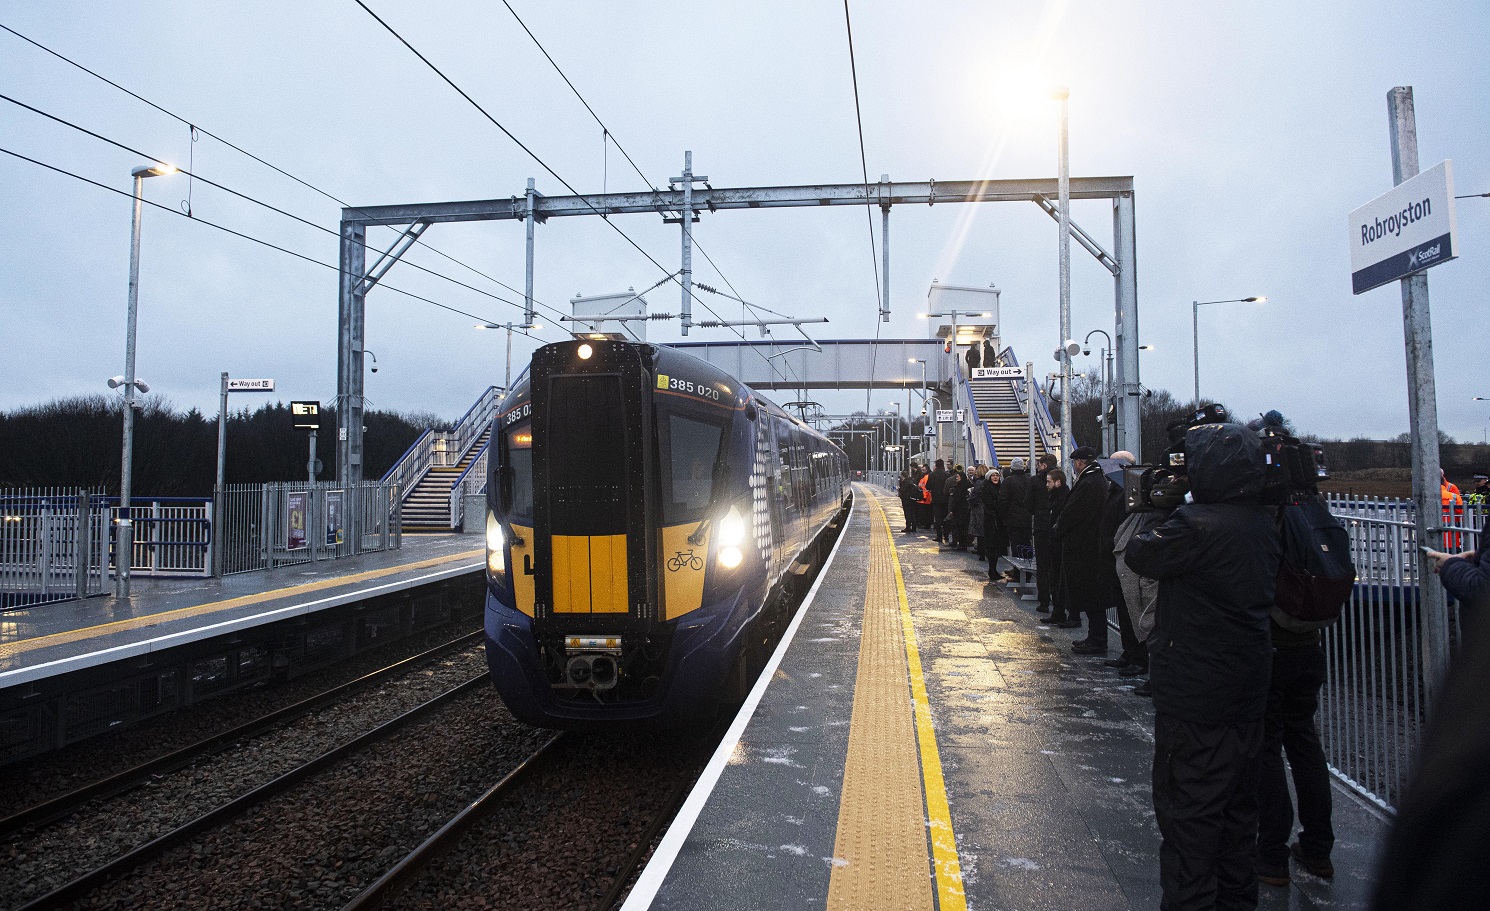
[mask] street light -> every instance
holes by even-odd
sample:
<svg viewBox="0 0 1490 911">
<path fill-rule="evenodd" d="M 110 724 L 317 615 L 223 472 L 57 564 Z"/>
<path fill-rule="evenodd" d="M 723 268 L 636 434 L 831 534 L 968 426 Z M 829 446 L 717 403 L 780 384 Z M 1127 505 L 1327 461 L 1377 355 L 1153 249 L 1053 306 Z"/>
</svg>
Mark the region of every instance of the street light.
<svg viewBox="0 0 1490 911">
<path fill-rule="evenodd" d="M 1058 147 L 1058 213 L 1059 231 L 1058 248 L 1060 337 L 1065 345 L 1071 333 L 1070 275 L 1070 205 L 1068 123 L 1069 117 L 1069 89 L 1063 86 L 1055 89 L 1050 96 L 1060 104 L 1060 121 Z M 1061 420 L 1061 465 L 1068 466 L 1072 443 L 1071 406 L 1069 392 L 1071 374 L 1070 351 L 1064 347 L 1061 362 L 1062 385 Z"/>
<path fill-rule="evenodd" d="M 1253 297 L 1202 302 L 1192 300 L 1192 338 L 1194 354 L 1194 407 L 1198 409 L 1200 404 L 1198 353 L 1198 310 L 1199 306 L 1237 302 L 1265 302 L 1268 298 L 1261 296 L 1251 296 Z"/>
<path fill-rule="evenodd" d="M 178 170 L 172 165 L 156 162 L 150 165 L 134 167 L 131 171 L 133 182 L 133 203 L 127 315 L 125 372 L 118 382 L 110 381 L 111 387 L 124 386 L 123 434 L 121 478 L 120 515 L 116 530 L 116 593 L 119 598 L 126 599 L 130 597 L 130 576 L 134 541 L 131 511 L 133 426 L 136 391 L 146 393 L 149 387 L 138 380 L 135 374 L 140 243 L 142 211 L 142 186 L 144 178 L 170 175 Z"/>
<path fill-rule="evenodd" d="M 510 373 L 512 353 L 512 334 L 514 330 L 521 331 L 527 334 L 525 330 L 540 330 L 544 327 L 538 324 L 530 323 L 522 323 L 516 324 L 509 322 L 502 324 L 477 324 L 474 328 L 482 330 L 505 329 L 507 333 L 506 338 L 506 362 L 504 376 L 504 383 L 502 388 L 504 398 L 510 389 L 511 381 Z"/>
<path fill-rule="evenodd" d="M 1104 368 L 1101 404 L 1102 447 L 1104 452 L 1109 454 L 1115 450 L 1113 435 L 1114 428 L 1109 418 L 1109 407 L 1111 403 L 1113 349 L 1110 335 L 1105 330 L 1095 329 L 1088 333 L 1083 342 L 1083 355 L 1090 355 L 1088 344 L 1092 334 L 1103 334 L 1107 346 L 1099 350 L 1099 359 L 1103 362 Z"/>
</svg>

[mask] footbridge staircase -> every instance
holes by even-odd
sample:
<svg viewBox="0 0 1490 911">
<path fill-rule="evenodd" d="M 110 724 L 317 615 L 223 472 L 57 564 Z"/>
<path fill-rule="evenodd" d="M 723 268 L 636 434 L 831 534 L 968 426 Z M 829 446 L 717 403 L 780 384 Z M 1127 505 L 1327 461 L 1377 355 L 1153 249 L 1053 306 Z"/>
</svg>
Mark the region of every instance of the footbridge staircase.
<svg viewBox="0 0 1490 911">
<path fill-rule="evenodd" d="M 1006 346 L 998 356 L 996 363 L 981 370 L 962 370 L 959 364 L 952 384 L 955 407 L 963 410 L 966 421 L 962 428 L 973 460 L 991 465 L 995 463 L 1007 467 L 1014 458 L 1031 459 L 1047 452 L 1059 452 L 1059 428 L 1052 419 L 1046 398 L 1038 383 L 1028 383 L 1022 370 L 1017 376 L 996 375 L 988 367 L 1006 368 L 1000 374 L 1021 366 L 1012 349 Z M 1033 410 L 1033 454 L 1031 442 L 1031 410 Z M 943 457 L 951 457 L 951 450 L 947 447 Z"/>
<path fill-rule="evenodd" d="M 402 498 L 402 528 L 404 532 L 450 532 L 462 527 L 464 494 L 481 492 L 487 472 L 489 442 L 493 422 L 501 401 L 501 388 L 493 386 L 487 388 L 461 419 L 448 431 L 427 430 L 383 477 L 383 483 L 396 482 Z"/>
</svg>

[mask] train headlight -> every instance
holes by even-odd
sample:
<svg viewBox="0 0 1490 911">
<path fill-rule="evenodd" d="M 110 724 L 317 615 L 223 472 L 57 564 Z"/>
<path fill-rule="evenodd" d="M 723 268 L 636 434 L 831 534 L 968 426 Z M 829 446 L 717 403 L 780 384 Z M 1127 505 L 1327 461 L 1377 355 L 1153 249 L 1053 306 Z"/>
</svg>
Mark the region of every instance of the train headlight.
<svg viewBox="0 0 1490 911">
<path fill-rule="evenodd" d="M 587 343 L 580 345 L 577 351 L 578 355 L 581 359 L 587 360 L 591 358 L 593 354 L 593 349 L 591 345 Z"/>
<path fill-rule="evenodd" d="M 486 518 L 486 527 L 485 531 L 487 554 L 487 569 L 494 576 L 501 576 L 506 572 L 505 553 L 506 538 L 501 526 L 492 511 L 488 510 Z"/>
<path fill-rule="evenodd" d="M 740 546 L 744 541 L 746 528 L 744 520 L 737 508 L 732 506 L 720 522 L 718 529 L 719 541 L 718 560 L 720 565 L 727 569 L 732 569 L 740 565 L 743 559 L 743 553 Z"/>
</svg>

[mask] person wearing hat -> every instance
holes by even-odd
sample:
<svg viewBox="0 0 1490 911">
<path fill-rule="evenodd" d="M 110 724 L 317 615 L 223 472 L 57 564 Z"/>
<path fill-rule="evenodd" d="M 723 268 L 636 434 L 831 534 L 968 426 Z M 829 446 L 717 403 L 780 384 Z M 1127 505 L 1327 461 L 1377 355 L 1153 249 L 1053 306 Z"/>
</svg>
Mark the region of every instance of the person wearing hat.
<svg viewBox="0 0 1490 911">
<path fill-rule="evenodd" d="M 1475 489 L 1465 499 L 1466 505 L 1484 507 L 1490 504 L 1490 474 L 1481 472 L 1473 475 L 1473 479 L 1476 483 Z"/>
<path fill-rule="evenodd" d="M 1011 555 L 1029 557 L 1028 549 L 1031 545 L 1032 527 L 1032 515 L 1029 504 L 1033 482 L 1026 470 L 1027 464 L 1023 458 L 1014 458 L 1000 488 L 1000 511 Z"/>
<path fill-rule="evenodd" d="M 1052 541 L 1060 550 L 1060 586 L 1070 620 L 1085 614 L 1088 626 L 1086 637 L 1073 643 L 1072 650 L 1079 655 L 1106 656 L 1108 635 L 1106 616 L 1111 596 L 1097 555 L 1101 519 L 1106 499 L 1107 481 L 1093 449 L 1082 445 L 1071 453 L 1071 463 L 1077 477 L 1069 496 L 1052 529 Z"/>
</svg>

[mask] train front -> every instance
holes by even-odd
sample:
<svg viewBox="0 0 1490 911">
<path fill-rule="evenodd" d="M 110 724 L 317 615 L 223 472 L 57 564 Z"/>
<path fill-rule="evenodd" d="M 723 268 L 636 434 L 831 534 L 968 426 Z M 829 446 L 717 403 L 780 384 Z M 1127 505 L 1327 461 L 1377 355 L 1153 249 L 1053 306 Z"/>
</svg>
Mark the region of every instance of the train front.
<svg viewBox="0 0 1490 911">
<path fill-rule="evenodd" d="M 765 595 L 769 531 L 755 450 L 755 407 L 735 379 L 705 363 L 663 347 L 594 338 L 546 345 L 535 352 L 526 382 L 519 382 L 496 420 L 488 485 L 486 638 L 490 673 L 506 705 L 521 721 L 546 727 L 581 728 L 617 722 L 683 722 L 709 714 L 743 670 L 740 654 Z"/>
</svg>

